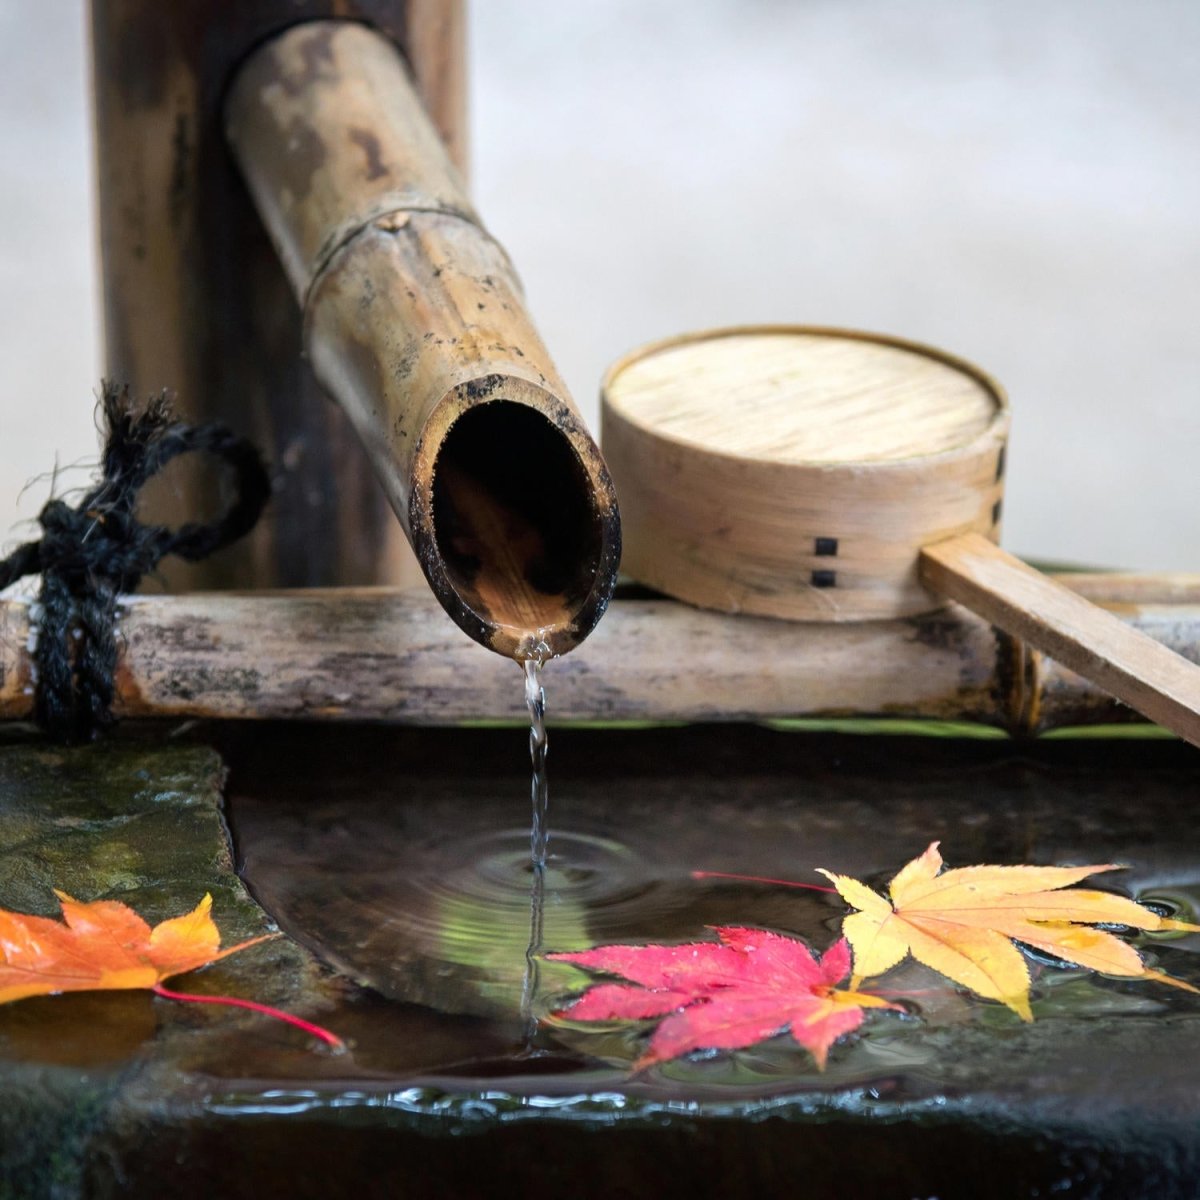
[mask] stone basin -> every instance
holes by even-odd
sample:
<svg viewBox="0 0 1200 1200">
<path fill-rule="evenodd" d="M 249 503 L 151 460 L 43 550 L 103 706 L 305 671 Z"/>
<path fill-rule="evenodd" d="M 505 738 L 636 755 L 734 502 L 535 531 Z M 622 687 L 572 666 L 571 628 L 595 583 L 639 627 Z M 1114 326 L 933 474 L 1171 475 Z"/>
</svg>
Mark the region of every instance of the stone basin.
<svg viewBox="0 0 1200 1200">
<path fill-rule="evenodd" d="M 507 1179 L 526 1197 L 700 1195 L 1194 1197 L 1200 1190 L 1200 997 L 1151 983 L 1103 978 L 1036 960 L 1032 1026 L 910 964 L 889 977 L 911 1011 L 871 1017 L 861 1033 L 835 1046 L 824 1074 L 787 1038 L 630 1074 L 644 1028 L 585 1028 L 549 1015 L 587 979 L 572 968 L 542 969 L 531 1038 L 520 1008 L 528 911 L 520 849 L 529 802 L 524 737 L 517 729 L 399 730 L 265 726 L 127 729 L 104 745 L 63 751 L 11 730 L 0 744 L 0 906 L 51 915 L 54 886 L 83 899 L 122 898 L 152 921 L 189 909 L 208 890 L 227 942 L 279 926 L 286 934 L 178 981 L 177 988 L 249 997 L 319 1020 L 351 1044 L 335 1056 L 284 1025 L 226 1008 L 178 1005 L 131 991 L 28 999 L 0 1008 L 0 1196 L 490 1196 Z M 1128 863 L 1102 884 L 1196 920 L 1200 861 L 1188 820 L 1200 776 L 1196 751 L 1170 740 L 1099 738 L 1040 742 L 811 732 L 745 727 L 555 730 L 551 760 L 552 852 L 546 907 L 546 949 L 570 949 L 603 941 L 695 941 L 713 924 L 760 924 L 828 946 L 843 911 L 836 897 L 690 875 L 695 868 L 812 881 L 822 865 L 880 884 L 936 837 L 949 862 Z M 1200 938 L 1156 935 L 1138 943 L 1157 968 L 1200 985 Z"/>
</svg>

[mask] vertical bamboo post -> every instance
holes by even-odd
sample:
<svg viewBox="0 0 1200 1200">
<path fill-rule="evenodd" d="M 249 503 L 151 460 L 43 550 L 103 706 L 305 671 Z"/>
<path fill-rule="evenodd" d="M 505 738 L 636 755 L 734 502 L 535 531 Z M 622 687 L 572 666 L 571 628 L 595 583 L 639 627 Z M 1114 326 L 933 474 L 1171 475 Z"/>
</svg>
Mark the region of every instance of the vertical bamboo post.
<svg viewBox="0 0 1200 1200">
<path fill-rule="evenodd" d="M 283 272 L 226 147 L 221 122 L 222 101 L 235 69 L 253 48 L 296 22 L 334 16 L 366 21 L 404 50 L 434 124 L 460 167 L 463 159 L 463 8 L 459 0 L 92 0 L 96 144 L 107 373 L 146 395 L 168 387 L 178 394 L 180 413 L 192 419 L 221 419 L 260 443 L 278 471 L 270 517 L 246 541 L 209 563 L 168 572 L 174 587 L 364 584 L 400 581 L 410 558 L 395 518 L 346 419 L 326 398 L 301 352 L 301 320 Z M 201 501 L 186 479 L 183 508 L 193 512 Z"/>
</svg>

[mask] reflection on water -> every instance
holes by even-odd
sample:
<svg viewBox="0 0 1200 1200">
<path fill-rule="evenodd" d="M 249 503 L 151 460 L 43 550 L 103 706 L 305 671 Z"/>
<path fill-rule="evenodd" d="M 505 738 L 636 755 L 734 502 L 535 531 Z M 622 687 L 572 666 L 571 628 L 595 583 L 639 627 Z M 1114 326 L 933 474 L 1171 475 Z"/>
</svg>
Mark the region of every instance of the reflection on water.
<svg viewBox="0 0 1200 1200">
<path fill-rule="evenodd" d="M 699 1054 L 628 1079 L 628 1068 L 643 1050 L 647 1026 L 580 1024 L 552 1013 L 591 977 L 567 964 L 542 962 L 535 995 L 526 974 L 532 870 L 523 810 L 528 778 L 514 731 L 401 734 L 345 733 L 346 753 L 336 756 L 290 744 L 274 758 L 271 777 L 235 771 L 229 811 L 245 879 L 285 930 L 379 996 L 355 1034 L 354 1069 L 408 1081 L 440 1079 L 451 1089 L 554 1097 L 604 1093 L 715 1104 L 845 1092 L 915 1100 L 979 1086 L 1081 1086 L 1101 1038 L 1108 1056 L 1106 1087 L 1134 1088 L 1148 1070 L 1170 1073 L 1183 1045 L 1200 1034 L 1200 1004 L 1193 995 L 1149 983 L 1106 979 L 1052 962 L 1032 959 L 1034 1024 L 1027 1027 L 1002 1006 L 980 1001 L 912 962 L 887 975 L 883 987 L 903 1000 L 905 1012 L 870 1014 L 861 1034 L 833 1048 L 825 1074 L 785 1036 L 736 1053 Z M 898 739 L 808 738 L 753 729 L 556 735 L 556 833 L 545 867 L 542 941 L 547 950 L 572 950 L 606 942 L 695 941 L 715 924 L 752 924 L 803 938 L 818 951 L 835 939 L 844 909 L 837 896 L 690 876 L 695 868 L 817 881 L 811 869 L 823 865 L 879 884 L 938 836 L 949 863 L 1127 861 L 1134 869 L 1108 882 L 1194 921 L 1200 896 L 1200 860 L 1179 836 L 1179 795 L 1200 777 L 1168 747 L 1092 761 L 1062 743 L 1029 760 L 1003 744 L 933 745 Z M 1153 967 L 1200 984 L 1197 938 L 1160 935 L 1136 940 Z M 405 1049 L 390 1031 L 388 1012 L 403 1013 L 404 1041 L 421 1046 L 423 1025 L 436 1032 L 438 1053 Z M 529 1016 L 540 1021 L 534 1059 L 527 1038 Z"/>
</svg>

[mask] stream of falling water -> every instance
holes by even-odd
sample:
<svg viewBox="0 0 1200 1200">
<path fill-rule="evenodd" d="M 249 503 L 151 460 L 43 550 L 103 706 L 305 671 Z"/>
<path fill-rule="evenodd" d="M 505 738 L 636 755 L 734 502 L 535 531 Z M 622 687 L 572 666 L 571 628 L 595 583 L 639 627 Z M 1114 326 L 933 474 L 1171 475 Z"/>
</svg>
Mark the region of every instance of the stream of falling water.
<svg viewBox="0 0 1200 1200">
<path fill-rule="evenodd" d="M 531 840 L 531 854 L 534 871 L 544 873 L 549 837 L 547 821 L 548 811 L 548 785 L 546 773 L 548 742 L 545 726 L 545 694 L 539 678 L 545 658 L 534 656 L 524 661 L 526 704 L 530 718 L 530 750 L 532 773 L 531 791 L 532 807 Z"/>
<path fill-rule="evenodd" d="M 536 652 L 524 660 L 525 698 L 530 720 L 530 749 L 532 776 L 530 924 L 522 989 L 521 1010 L 526 1054 L 536 1053 L 535 1045 L 538 1023 L 534 1007 L 539 975 L 538 958 L 542 948 L 544 920 L 545 876 L 549 840 L 548 819 L 548 783 L 546 769 L 548 741 L 545 725 L 545 694 L 539 678 L 546 657 Z"/>
</svg>

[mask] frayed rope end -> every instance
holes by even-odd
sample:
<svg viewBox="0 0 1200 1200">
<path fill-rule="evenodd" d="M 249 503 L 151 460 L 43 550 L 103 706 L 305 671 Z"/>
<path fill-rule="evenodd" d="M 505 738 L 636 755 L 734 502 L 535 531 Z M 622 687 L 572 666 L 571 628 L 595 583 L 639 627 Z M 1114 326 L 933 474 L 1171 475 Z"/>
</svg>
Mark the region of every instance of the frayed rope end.
<svg viewBox="0 0 1200 1200">
<path fill-rule="evenodd" d="M 103 381 L 98 404 L 103 442 L 99 479 L 74 507 L 59 499 L 49 500 L 39 515 L 42 538 L 22 545 L 0 563 L 0 591 L 23 576 L 41 575 L 39 627 L 34 659 L 38 677 L 34 718 L 45 731 L 62 741 L 88 740 L 111 722 L 117 652 L 115 625 L 118 595 L 130 591 L 169 554 L 197 562 L 238 539 L 254 527 L 271 494 L 268 472 L 257 447 L 219 423 L 191 426 L 174 420 L 166 392 L 139 406 L 131 399 L 129 387 Z M 175 529 L 140 523 L 134 516 L 139 490 L 175 457 L 190 452 L 206 453 L 227 464 L 234 472 L 235 500 L 225 513 L 209 523 L 187 523 Z"/>
</svg>

